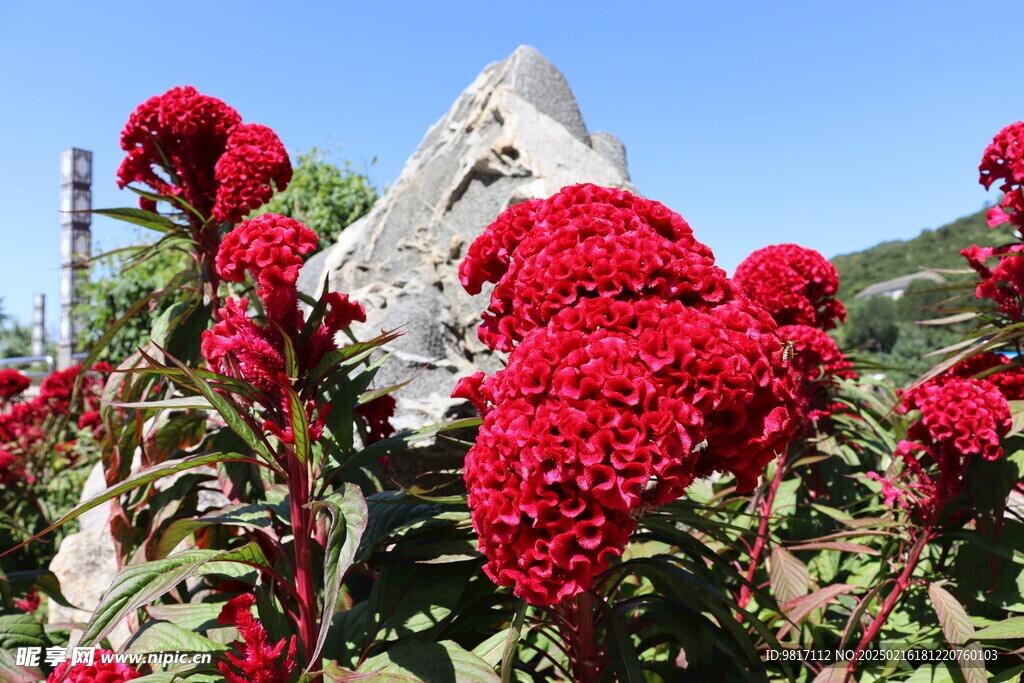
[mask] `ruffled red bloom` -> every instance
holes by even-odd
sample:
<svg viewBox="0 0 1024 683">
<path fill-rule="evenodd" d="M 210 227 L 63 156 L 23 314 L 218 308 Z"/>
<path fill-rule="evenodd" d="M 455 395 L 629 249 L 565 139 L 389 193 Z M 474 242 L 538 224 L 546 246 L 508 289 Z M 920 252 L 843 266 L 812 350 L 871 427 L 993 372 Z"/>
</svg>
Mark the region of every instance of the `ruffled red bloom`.
<svg viewBox="0 0 1024 683">
<path fill-rule="evenodd" d="M 497 283 L 478 335 L 492 349 L 508 351 L 532 329 L 544 326 L 556 312 L 592 297 L 628 298 L 638 296 L 655 296 L 705 307 L 727 301 L 736 296 L 736 289 L 714 262 L 710 249 L 696 241 L 685 219 L 658 203 L 619 190 L 587 184 L 568 187 L 546 200 L 534 200 L 512 207 L 497 218 L 471 246 L 459 270 L 461 283 L 472 294 L 479 292 L 484 281 Z"/>
<path fill-rule="evenodd" d="M 242 124 L 239 113 L 220 100 L 200 93 L 190 85 L 172 89 L 143 103 L 132 114 L 121 135 L 121 146 L 128 154 L 118 170 L 118 185 L 122 188 L 133 182 L 143 183 L 162 196 L 183 198 L 201 214 L 222 221 L 238 221 L 250 210 L 257 208 L 268 201 L 275 188 L 283 189 L 291 179 L 292 171 L 289 158 L 277 135 L 269 128 L 256 124 Z M 155 211 L 155 203 L 149 199 L 140 199 L 140 207 Z"/>
<path fill-rule="evenodd" d="M 778 328 L 777 333 L 779 339 L 792 344 L 792 356 L 788 362 L 799 401 L 798 414 L 807 424 L 832 414 L 831 390 L 837 379 L 853 379 L 857 376 L 851 363 L 828 334 L 817 328 L 805 325 L 789 325 Z"/>
<path fill-rule="evenodd" d="M 276 645 L 270 645 L 265 627 L 250 613 L 255 601 L 255 596 L 250 593 L 237 596 L 227 602 L 218 618 L 218 624 L 236 626 L 242 639 L 233 643 L 237 654 L 227 653 L 228 662 L 219 662 L 218 667 L 228 683 L 287 683 L 294 668 L 297 649 L 297 638 L 293 635 L 290 640 L 282 638 Z"/>
<path fill-rule="evenodd" d="M 901 412 L 920 411 L 920 417 L 908 430 L 907 439 L 899 444 L 896 455 L 904 459 L 921 492 L 919 507 L 923 514 L 933 515 L 949 500 L 961 491 L 969 458 L 979 456 L 987 460 L 999 459 L 1003 454 L 1001 440 L 1009 431 L 1012 421 L 1006 398 L 993 384 L 985 380 L 944 377 L 907 390 L 902 399 Z M 937 477 L 930 476 L 926 471 L 930 463 L 936 464 L 938 471 Z"/>
<path fill-rule="evenodd" d="M 0 369 L 0 402 L 6 401 L 23 392 L 30 386 L 31 380 L 26 376 L 20 372 L 14 369 Z"/>
<path fill-rule="evenodd" d="M 785 374 L 770 362 L 782 345 L 770 332 L 771 324 L 745 311 L 746 302 L 736 302 L 706 312 L 656 298 L 631 302 L 597 298 L 556 314 L 547 327 L 533 332 L 509 355 L 508 366 L 483 382 L 478 375 L 460 385 L 457 394 L 474 398 L 485 417 L 477 442 L 467 456 L 465 471 L 474 523 L 489 561 L 484 569 L 498 585 L 515 586 L 515 592 L 535 604 L 552 604 L 590 587 L 593 577 L 608 567 L 608 557 L 621 554 L 639 512 L 678 498 L 695 477 L 723 470 L 737 475 L 739 488 L 751 489 L 764 467 L 791 437 L 792 424 L 787 408 L 792 399 Z"/>
<path fill-rule="evenodd" d="M 218 221 L 239 222 L 250 212 L 268 202 L 276 190 L 283 190 L 292 179 L 292 169 L 288 155 L 278 136 L 268 127 L 258 124 L 242 124 L 232 129 L 226 144 L 226 151 L 218 160 L 215 167 L 215 178 L 218 184 L 213 216 Z"/>
<path fill-rule="evenodd" d="M 215 324 L 213 328 L 202 333 L 201 352 L 215 372 L 231 375 L 230 367 L 234 365 L 239 376 L 270 396 L 277 396 L 279 392 L 278 382 L 285 369 L 284 358 L 279 348 L 272 340 L 264 327 L 252 321 L 247 315 L 248 299 L 244 298 L 237 301 L 229 297 L 219 312 L 220 321 Z"/>
<path fill-rule="evenodd" d="M 967 379 L 973 378 L 982 373 L 986 373 L 983 378 L 995 386 L 1005 396 L 1008 401 L 1017 400 L 1024 400 L 1024 366 L 1016 365 L 1007 357 L 1001 354 L 993 352 L 984 352 L 961 361 L 934 379 L 940 381 L 955 377 Z M 996 368 L 996 372 L 988 372 Z"/>
<path fill-rule="evenodd" d="M 1018 244 L 1000 247 L 980 247 L 973 245 L 960 251 L 968 263 L 979 275 L 981 279 L 975 290 L 976 297 L 990 299 L 996 303 L 1002 313 L 1015 322 L 1024 321 L 1024 245 Z M 999 258 L 996 266 L 990 269 L 986 263 L 990 258 Z"/>
<path fill-rule="evenodd" d="M 314 250 L 318 240 L 316 234 L 297 220 L 275 214 L 265 214 L 240 223 L 223 238 L 216 260 L 217 273 L 226 280 L 243 283 L 246 271 L 265 290 L 294 285 L 303 262 L 302 256 Z"/>
<path fill-rule="evenodd" d="M 832 329 L 846 318 L 845 307 L 835 297 L 838 290 L 838 274 L 834 266 L 817 251 L 794 244 L 779 244 L 753 251 L 737 268 L 733 278 L 748 296 L 768 311 L 779 325 L 806 325 L 825 330 Z"/>
<path fill-rule="evenodd" d="M 286 339 L 295 352 L 300 376 L 316 366 L 326 353 L 336 349 L 335 335 L 356 320 L 366 321 L 366 313 L 362 306 L 345 295 L 330 292 L 325 298 L 327 306 L 322 323 L 316 326 L 304 337 L 300 333 L 306 322 L 299 308 L 296 282 L 303 255 L 315 247 L 317 235 L 297 221 L 271 213 L 240 224 L 224 238 L 216 260 L 218 273 L 227 280 L 244 281 L 247 273 L 260 284 L 259 294 L 269 324 L 260 326 L 247 313 L 248 299 L 227 299 L 217 314 L 219 321 L 202 335 L 201 351 L 213 371 L 243 379 L 266 394 L 270 401 L 281 406 L 283 415 L 290 415 L 290 395 L 282 390 L 296 379 L 285 374 Z M 315 441 L 322 436 L 329 404 L 307 401 L 303 407 L 309 426 L 309 437 Z M 264 429 L 286 443 L 293 443 L 295 438 L 291 425 L 268 419 L 263 424 Z"/>
<path fill-rule="evenodd" d="M 70 661 L 63 662 L 47 677 L 47 683 L 58 683 L 62 681 L 66 683 L 122 683 L 133 680 L 142 676 L 136 669 L 126 664 L 113 662 L 105 663 L 101 661 L 102 655 L 114 655 L 112 651 L 101 649 L 96 649 L 94 663 L 90 664 L 79 663 L 72 666 Z"/>
<path fill-rule="evenodd" d="M 1009 222 L 1019 228 L 1024 228 L 1024 192 L 1021 187 L 1024 183 L 1024 122 L 1016 122 L 1002 129 L 995 137 L 984 153 L 979 168 L 980 175 L 979 182 L 989 190 L 994 182 L 1002 181 L 998 188 L 1005 193 L 1000 206 L 990 208 L 988 212 L 988 224 L 993 227 L 1005 222 Z"/>
<path fill-rule="evenodd" d="M 214 206 L 217 190 L 214 166 L 225 151 L 229 134 L 241 121 L 240 114 L 221 100 L 201 94 L 191 86 L 174 88 L 141 104 L 131 115 L 121 135 L 121 146 L 128 154 L 118 170 L 118 185 L 122 188 L 133 182 L 142 182 L 159 194 L 170 197 L 182 197 L 203 214 L 207 216 Z"/>
<path fill-rule="evenodd" d="M 752 489 L 766 464 L 784 448 L 793 431 L 793 395 L 786 369 L 776 362 L 783 348 L 769 314 L 745 298 L 715 265 L 709 248 L 695 241 L 685 220 L 663 206 L 619 190 L 582 185 L 569 187 L 549 199 L 528 201 L 503 213 L 471 247 L 459 270 L 462 283 L 473 294 L 487 281 L 497 282 L 479 337 L 493 349 L 511 350 L 506 367 L 487 379 L 482 372 L 461 380 L 452 395 L 473 400 L 484 419 L 477 441 L 467 456 L 464 477 L 488 577 L 534 604 L 553 604 L 587 589 L 613 556 L 621 554 L 639 514 L 679 497 L 694 478 L 718 471 L 735 474 L 740 490 Z"/>
</svg>

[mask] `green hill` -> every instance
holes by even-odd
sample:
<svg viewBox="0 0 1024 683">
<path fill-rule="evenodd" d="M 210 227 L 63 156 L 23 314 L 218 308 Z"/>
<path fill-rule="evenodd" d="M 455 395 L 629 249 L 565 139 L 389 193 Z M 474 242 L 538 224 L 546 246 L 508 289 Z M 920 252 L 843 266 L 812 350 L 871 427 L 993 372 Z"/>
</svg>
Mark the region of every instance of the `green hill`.
<svg viewBox="0 0 1024 683">
<path fill-rule="evenodd" d="M 860 252 L 835 257 L 832 261 L 840 275 L 840 298 L 847 307 L 848 319 L 833 333 L 844 350 L 867 353 L 872 360 L 887 367 L 886 374 L 898 385 L 905 385 L 932 366 L 937 358 L 924 355 L 957 342 L 967 329 L 964 325 L 922 326 L 914 322 L 943 315 L 933 308 L 950 295 L 940 291 L 909 292 L 898 300 L 883 296 L 855 300 L 854 295 L 869 285 L 916 272 L 923 267 L 947 269 L 966 269 L 968 265 L 959 252 L 970 245 L 993 246 L 1015 241 L 1005 226 L 994 229 L 987 226 L 984 210 L 934 230 L 925 230 L 912 240 L 885 242 Z M 928 290 L 935 285 L 922 280 L 919 286 L 911 284 L 911 290 Z M 945 275 L 950 280 L 973 280 L 973 273 L 961 276 Z"/>
<path fill-rule="evenodd" d="M 846 300 L 869 285 L 916 272 L 923 267 L 951 269 L 967 268 L 966 260 L 959 254 L 961 249 L 972 245 L 991 246 L 1007 243 L 1013 241 L 1004 225 L 995 229 L 987 227 L 984 210 L 975 214 L 967 216 L 934 230 L 925 230 L 917 237 L 910 240 L 884 242 L 860 252 L 837 256 L 831 260 L 840 273 L 840 298 Z"/>
</svg>

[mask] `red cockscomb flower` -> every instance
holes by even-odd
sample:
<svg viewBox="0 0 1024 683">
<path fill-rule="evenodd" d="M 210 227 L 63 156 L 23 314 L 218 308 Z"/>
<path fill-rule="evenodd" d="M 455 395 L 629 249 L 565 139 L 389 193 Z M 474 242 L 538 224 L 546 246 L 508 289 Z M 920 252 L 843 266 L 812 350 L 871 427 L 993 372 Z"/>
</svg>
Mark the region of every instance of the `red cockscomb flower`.
<svg viewBox="0 0 1024 683">
<path fill-rule="evenodd" d="M 1024 244 L 997 247 L 981 247 L 973 245 L 960 251 L 970 265 L 979 275 L 982 281 L 976 286 L 975 294 L 978 299 L 986 298 L 995 302 L 1002 313 L 1012 320 L 1018 322 L 1024 320 Z M 989 268 L 986 262 L 993 258 L 999 259 L 994 268 Z"/>
<path fill-rule="evenodd" d="M 368 428 L 367 444 L 371 444 L 389 437 L 396 431 L 389 420 L 394 416 L 397 404 L 393 395 L 386 394 L 368 402 L 357 406 L 354 410 L 355 414 L 363 418 Z"/>
<path fill-rule="evenodd" d="M 987 190 L 998 181 L 1002 181 L 998 188 L 1005 193 L 1001 205 L 990 208 L 988 212 L 988 223 L 992 228 L 1007 221 L 1019 228 L 1024 228 L 1024 161 L 1024 122 L 1016 122 L 1002 129 L 985 150 L 979 168 L 979 181 Z"/>
<path fill-rule="evenodd" d="M 131 115 L 121 135 L 121 146 L 128 154 L 118 170 L 118 186 L 122 188 L 132 182 L 142 182 L 159 194 L 170 197 L 180 196 L 206 216 L 213 207 L 216 196 L 215 164 L 225 150 L 230 131 L 242 122 L 239 113 L 219 99 L 202 94 L 190 86 L 174 88 L 141 104 Z M 154 209 L 151 201 L 142 208 Z"/>
<path fill-rule="evenodd" d="M 94 663 L 90 664 L 81 663 L 72 665 L 69 660 L 62 663 L 47 677 L 47 683 L 110 683 L 123 683 L 142 677 L 141 673 L 134 668 L 124 663 L 106 662 L 101 661 L 103 656 L 116 654 L 111 651 L 103 649 L 97 649 L 94 653 Z"/>
<path fill-rule="evenodd" d="M 955 377 L 967 379 L 973 378 L 982 373 L 986 373 L 982 378 L 994 385 L 1005 396 L 1008 401 L 1024 399 L 1024 366 L 1014 364 L 1009 358 L 1001 354 L 993 352 L 984 352 L 961 361 L 936 377 L 933 381 L 942 381 L 946 379 Z"/>
<path fill-rule="evenodd" d="M 768 311 L 779 325 L 806 325 L 825 330 L 831 329 L 846 318 L 845 308 L 835 297 L 838 290 L 838 274 L 834 266 L 817 251 L 794 244 L 779 244 L 753 251 L 737 268 L 733 278 L 748 296 Z"/>
<path fill-rule="evenodd" d="M 250 613 L 255 601 L 255 595 L 244 594 L 228 600 L 217 619 L 219 624 L 236 626 L 242 640 L 234 643 L 236 654 L 230 652 L 226 654 L 228 661 L 219 663 L 218 667 L 228 683 L 286 683 L 295 667 L 297 640 L 294 634 L 290 640 L 282 639 L 275 645 L 270 645 L 265 627 Z"/>
<path fill-rule="evenodd" d="M 226 144 L 226 151 L 218 160 L 215 167 L 215 178 L 218 184 L 213 216 L 216 220 L 234 222 L 240 221 L 252 210 L 258 208 L 270 200 L 276 190 L 283 190 L 292 179 L 292 169 L 287 152 L 275 132 L 266 126 L 255 124 L 243 124 L 232 129 Z"/>
<path fill-rule="evenodd" d="M 962 490 L 966 470 L 971 456 L 993 461 L 1003 455 L 1001 440 L 1008 432 L 1012 422 L 1009 407 L 1005 397 L 993 384 L 985 380 L 947 377 L 930 381 L 907 391 L 902 398 L 901 412 L 919 411 L 919 418 L 909 428 L 906 440 L 900 442 L 896 454 L 905 461 L 911 477 L 915 480 L 919 495 L 918 507 L 923 516 L 935 516 L 944 504 Z M 933 463 L 938 473 L 934 477 L 928 473 Z"/>
<path fill-rule="evenodd" d="M 525 202 L 506 211 L 474 242 L 460 268 L 461 282 L 473 294 L 487 281 L 496 283 L 479 337 L 491 348 L 510 351 L 506 367 L 487 379 L 481 372 L 460 381 L 453 395 L 473 401 L 485 419 L 476 443 L 466 457 L 465 474 L 473 520 L 489 577 L 534 604 L 554 604 L 588 589 L 613 556 L 621 554 L 639 514 L 679 497 L 694 478 L 721 471 L 735 474 L 740 490 L 752 489 L 766 464 L 785 446 L 793 431 L 793 395 L 786 369 L 776 361 L 783 349 L 769 314 L 748 300 L 716 267 L 710 249 L 696 241 L 684 219 L 661 205 L 620 190 L 583 185 L 567 187 L 549 199 Z"/>
<path fill-rule="evenodd" d="M 14 369 L 0 369 L 0 403 L 4 402 L 25 391 L 31 385 L 31 380 L 26 376 L 20 372 Z"/>
<path fill-rule="evenodd" d="M 289 158 L 277 135 L 268 127 L 256 124 L 242 124 L 239 113 L 219 99 L 202 94 L 190 86 L 174 88 L 143 103 L 132 113 L 121 135 L 121 146 L 128 153 L 118 170 L 118 185 L 122 188 L 133 182 L 143 183 L 163 197 L 182 197 L 203 216 L 210 216 L 219 221 L 237 221 L 269 200 L 275 188 L 282 190 L 291 179 L 292 170 Z M 154 200 L 144 198 L 139 200 L 142 208 L 152 211 L 156 208 Z M 202 221 L 190 215 L 192 221 Z"/>
</svg>

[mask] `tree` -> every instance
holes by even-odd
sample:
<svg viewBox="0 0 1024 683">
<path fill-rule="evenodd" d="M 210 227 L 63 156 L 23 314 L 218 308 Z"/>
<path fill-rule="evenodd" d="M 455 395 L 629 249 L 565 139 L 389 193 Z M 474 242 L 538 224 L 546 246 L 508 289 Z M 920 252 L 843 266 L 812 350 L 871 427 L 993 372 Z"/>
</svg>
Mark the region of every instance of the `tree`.
<svg viewBox="0 0 1024 683">
<path fill-rule="evenodd" d="M 31 350 L 31 332 L 29 328 L 19 324 L 4 312 L 2 298 L 0 298 L 0 358 L 27 356 Z"/>
</svg>

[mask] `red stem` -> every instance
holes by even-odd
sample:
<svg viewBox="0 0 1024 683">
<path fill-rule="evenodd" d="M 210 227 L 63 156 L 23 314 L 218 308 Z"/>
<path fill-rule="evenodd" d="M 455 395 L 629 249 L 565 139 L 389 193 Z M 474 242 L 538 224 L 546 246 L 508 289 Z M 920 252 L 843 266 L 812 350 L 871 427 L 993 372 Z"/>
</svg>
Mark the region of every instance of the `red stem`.
<svg viewBox="0 0 1024 683">
<path fill-rule="evenodd" d="M 750 553 L 750 562 L 746 574 L 746 581 L 741 587 L 737 601 L 738 607 L 745 608 L 752 598 L 752 591 L 751 587 L 755 575 L 762 562 L 768 539 L 768 527 L 771 517 L 771 511 L 776 497 L 784 476 L 786 461 L 786 456 L 782 455 L 777 459 L 773 478 L 764 497 L 760 502 L 759 514 L 760 518 L 757 535 Z M 742 621 L 744 616 L 737 614 L 737 621 Z"/>
<path fill-rule="evenodd" d="M 581 683 L 597 683 L 600 679 L 600 653 L 597 647 L 595 628 L 595 598 L 589 591 L 576 595 L 573 617 L 575 629 L 575 637 L 572 649 L 573 655 L 572 668 L 575 675 L 575 680 Z"/>
<path fill-rule="evenodd" d="M 911 577 L 925 547 L 934 537 L 931 524 L 927 524 L 909 554 L 906 563 L 893 588 L 878 613 L 874 618 L 857 645 L 852 659 L 847 667 L 845 681 L 853 681 L 853 675 L 859 662 L 861 652 L 868 647 L 878 634 L 896 605 L 901 594 L 912 582 Z"/>
<path fill-rule="evenodd" d="M 306 465 L 290 454 L 288 466 L 290 473 L 288 480 L 290 493 L 290 503 L 295 556 L 295 576 L 299 607 L 299 634 L 308 658 L 316 646 L 319 630 L 316 608 L 316 596 L 313 578 L 313 561 L 311 541 L 313 516 L 309 506 L 309 480 Z M 315 661 L 310 660 L 306 663 L 311 671 L 319 671 L 322 667 L 319 655 Z M 313 681 L 321 681 L 322 677 L 316 677 Z"/>
</svg>

